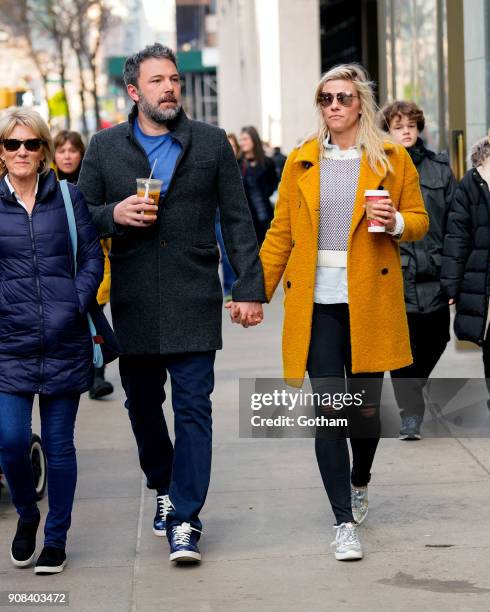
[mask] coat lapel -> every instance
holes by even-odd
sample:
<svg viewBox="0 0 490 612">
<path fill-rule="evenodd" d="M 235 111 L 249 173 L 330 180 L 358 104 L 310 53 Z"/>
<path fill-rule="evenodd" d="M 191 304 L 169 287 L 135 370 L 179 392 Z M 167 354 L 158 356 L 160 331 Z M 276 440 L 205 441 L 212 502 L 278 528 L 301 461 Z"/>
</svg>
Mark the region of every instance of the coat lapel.
<svg viewBox="0 0 490 612">
<path fill-rule="evenodd" d="M 168 123 L 168 127 L 173 138 L 181 144 L 182 148 L 182 152 L 177 161 L 176 168 L 177 168 L 180 162 L 184 157 L 189 147 L 191 140 L 191 127 L 190 122 L 183 110 L 182 109 L 176 119 Z"/>
<path fill-rule="evenodd" d="M 314 235 L 318 233 L 320 204 L 320 175 L 319 152 L 318 142 L 315 139 L 304 144 L 299 151 L 296 160 L 301 169 L 301 174 L 298 180 L 298 185 L 308 209 L 313 227 Z"/>
</svg>

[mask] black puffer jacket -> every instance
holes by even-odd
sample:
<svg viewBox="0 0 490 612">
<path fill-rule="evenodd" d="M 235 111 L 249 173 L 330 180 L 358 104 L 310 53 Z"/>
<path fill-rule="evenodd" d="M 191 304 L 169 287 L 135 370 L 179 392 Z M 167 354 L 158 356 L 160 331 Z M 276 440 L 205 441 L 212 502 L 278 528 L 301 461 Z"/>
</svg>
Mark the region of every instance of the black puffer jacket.
<svg viewBox="0 0 490 612">
<path fill-rule="evenodd" d="M 429 217 L 429 230 L 424 239 L 416 242 L 400 242 L 400 253 L 403 270 L 405 298 L 407 312 L 428 313 L 447 306 L 447 300 L 440 286 L 440 276 L 443 242 L 448 212 L 456 190 L 457 184 L 450 167 L 446 155 L 435 153 L 425 148 L 422 140 L 418 139 L 416 145 L 407 149 L 419 173 L 422 194 Z"/>
<path fill-rule="evenodd" d="M 490 228 L 490 196 L 489 187 L 475 168 L 465 174 L 457 190 L 449 215 L 444 247 L 441 281 L 442 286 L 448 297 L 456 299 L 456 316 L 454 326 L 455 335 L 460 339 L 472 341 L 482 346 L 488 309 L 489 282 Z"/>
</svg>

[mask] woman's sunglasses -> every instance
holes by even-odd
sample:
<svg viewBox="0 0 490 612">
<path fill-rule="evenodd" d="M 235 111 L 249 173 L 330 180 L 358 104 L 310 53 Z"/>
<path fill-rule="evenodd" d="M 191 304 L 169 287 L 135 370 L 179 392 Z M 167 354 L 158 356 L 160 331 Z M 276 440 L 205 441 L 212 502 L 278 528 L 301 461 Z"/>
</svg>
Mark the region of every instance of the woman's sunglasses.
<svg viewBox="0 0 490 612">
<path fill-rule="evenodd" d="M 44 140 L 37 138 L 22 140 L 14 139 L 10 139 L 9 138 L 0 140 L 0 144 L 4 147 L 6 151 L 13 152 L 18 150 L 23 143 L 26 150 L 31 152 L 35 152 L 39 150 L 41 146 L 47 144 Z"/>
<path fill-rule="evenodd" d="M 340 92 L 334 95 L 329 93 L 320 93 L 317 98 L 317 103 L 324 108 L 328 108 L 334 101 L 335 97 L 340 104 L 345 107 L 351 107 L 354 98 L 359 98 L 359 96 L 354 95 L 350 93 L 344 92 Z"/>
</svg>

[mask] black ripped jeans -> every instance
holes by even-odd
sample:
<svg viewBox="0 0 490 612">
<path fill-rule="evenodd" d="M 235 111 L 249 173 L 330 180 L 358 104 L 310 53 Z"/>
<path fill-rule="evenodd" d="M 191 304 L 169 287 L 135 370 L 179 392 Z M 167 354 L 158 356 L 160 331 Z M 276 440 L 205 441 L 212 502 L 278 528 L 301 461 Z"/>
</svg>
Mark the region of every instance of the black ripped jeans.
<svg viewBox="0 0 490 612">
<path fill-rule="evenodd" d="M 347 304 L 320 304 L 314 303 L 312 330 L 307 366 L 313 392 L 324 398 L 333 397 L 332 393 L 346 393 L 346 376 L 348 380 L 347 392 L 352 396 L 362 397 L 362 406 L 353 405 L 338 411 L 323 401 L 316 406 L 317 416 L 348 419 L 348 428 L 331 426 L 317 427 L 315 446 L 316 455 L 323 482 L 338 524 L 354 521 L 352 514 L 350 483 L 356 486 L 366 486 L 370 480 L 370 472 L 379 440 L 381 428 L 379 412 L 384 372 L 352 375 L 349 313 Z M 350 437 L 353 460 L 352 474 L 346 437 Z"/>
</svg>

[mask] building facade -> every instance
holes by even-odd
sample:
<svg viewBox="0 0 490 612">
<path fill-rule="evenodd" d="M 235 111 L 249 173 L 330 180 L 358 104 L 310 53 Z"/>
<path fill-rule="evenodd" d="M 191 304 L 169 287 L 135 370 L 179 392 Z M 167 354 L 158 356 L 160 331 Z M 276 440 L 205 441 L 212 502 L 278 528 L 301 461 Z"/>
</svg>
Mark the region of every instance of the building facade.
<svg viewBox="0 0 490 612">
<path fill-rule="evenodd" d="M 356 61 L 365 65 L 376 84 L 379 105 L 398 98 L 414 100 L 423 108 L 427 118 L 426 141 L 432 149 L 450 151 L 453 168 L 459 176 L 464 171 L 467 151 L 473 142 L 487 132 L 490 122 L 490 0 L 304 0 L 218 0 L 219 48 L 218 92 L 219 123 L 229 130 L 238 131 L 242 125 L 255 124 L 264 138 L 288 151 L 312 129 L 312 96 L 320 74 L 337 63 Z"/>
<path fill-rule="evenodd" d="M 217 10 L 219 34 L 218 102 L 219 124 L 228 131 L 238 132 L 244 125 L 253 125 L 258 128 L 262 138 L 272 146 L 281 146 L 288 151 L 315 129 L 313 95 L 320 73 L 319 9 L 318 0 L 219 0 Z"/>
</svg>

